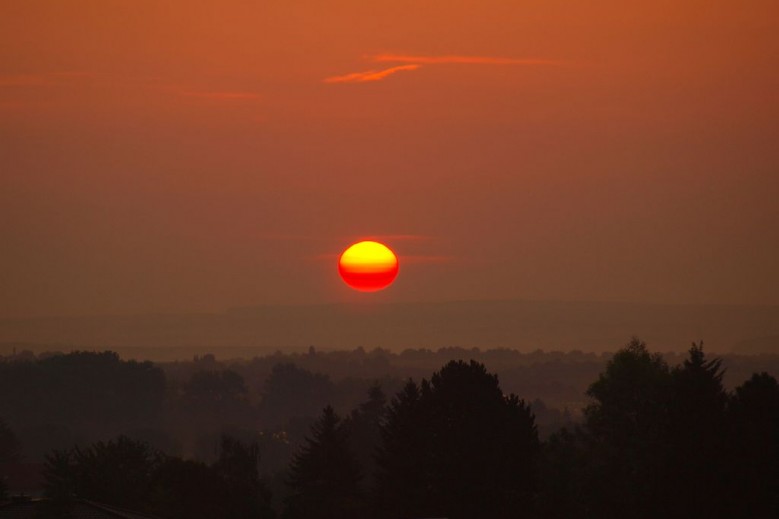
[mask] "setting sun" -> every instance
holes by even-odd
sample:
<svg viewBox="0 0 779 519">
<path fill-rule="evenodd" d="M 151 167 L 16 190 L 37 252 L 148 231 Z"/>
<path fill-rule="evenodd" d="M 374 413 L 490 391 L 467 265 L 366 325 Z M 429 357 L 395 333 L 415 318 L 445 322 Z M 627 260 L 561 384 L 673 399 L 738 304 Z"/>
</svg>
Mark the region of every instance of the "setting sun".
<svg viewBox="0 0 779 519">
<path fill-rule="evenodd" d="M 345 283 L 356 290 L 365 291 L 377 291 L 385 288 L 391 284 L 397 276 L 399 267 L 397 257 L 391 249 L 380 243 L 373 241 L 361 241 L 350 246 L 340 256 L 338 266 L 340 274 Z"/>
</svg>

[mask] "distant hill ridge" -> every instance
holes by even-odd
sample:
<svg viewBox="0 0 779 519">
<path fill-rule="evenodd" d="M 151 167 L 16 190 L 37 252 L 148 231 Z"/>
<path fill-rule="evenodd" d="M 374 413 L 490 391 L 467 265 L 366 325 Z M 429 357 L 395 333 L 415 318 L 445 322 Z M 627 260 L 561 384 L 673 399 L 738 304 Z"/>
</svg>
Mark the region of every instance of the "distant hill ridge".
<svg viewBox="0 0 779 519">
<path fill-rule="evenodd" d="M 490 348 L 504 347 L 528 351 L 536 349 L 555 350 L 609 351 L 618 348 L 636 334 L 658 351 L 679 351 L 687 349 L 691 341 L 703 340 L 711 352 L 779 353 L 779 306 L 700 305 L 594 302 L 566 302 L 505 300 L 414 303 L 287 305 L 234 308 L 222 313 L 155 314 L 71 317 L 50 317 L 0 320 L 0 344 L 21 343 L 72 346 L 86 348 L 187 348 L 193 351 L 224 348 L 254 348 L 260 351 L 299 351 L 313 345 L 320 349 L 383 348 L 397 351 L 409 348 L 435 348 L 451 346 Z"/>
</svg>

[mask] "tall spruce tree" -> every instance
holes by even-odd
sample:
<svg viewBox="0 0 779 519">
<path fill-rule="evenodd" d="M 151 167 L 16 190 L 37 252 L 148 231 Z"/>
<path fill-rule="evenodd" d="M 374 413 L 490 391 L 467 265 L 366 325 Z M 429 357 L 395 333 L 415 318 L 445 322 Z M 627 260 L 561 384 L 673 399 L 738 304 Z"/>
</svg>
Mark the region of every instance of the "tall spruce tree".
<svg viewBox="0 0 779 519">
<path fill-rule="evenodd" d="M 360 489 L 360 475 L 355 461 L 349 449 L 348 438 L 340 419 L 331 406 L 326 406 L 319 420 L 312 426 L 312 436 L 306 439 L 306 443 L 292 461 L 288 483 L 292 494 L 286 499 L 285 519 L 347 519 L 363 517 L 364 509 L 363 495 Z"/>
<path fill-rule="evenodd" d="M 429 516 L 427 490 L 430 486 L 430 468 L 425 462 L 427 443 L 426 417 L 428 413 L 424 411 L 420 388 L 414 381 L 408 380 L 404 387 L 392 400 L 388 407 L 386 420 L 381 429 L 381 443 L 378 451 L 377 462 L 378 467 L 374 498 L 375 507 L 389 517 L 420 517 Z"/>
<path fill-rule="evenodd" d="M 732 517 L 739 515 L 759 519 L 779 517 L 779 384 L 775 378 L 764 372 L 759 374 L 755 373 L 750 379 L 737 388 L 728 406 L 728 417 L 733 436 L 732 460 L 733 484 L 729 491 L 732 501 L 731 507 Z"/>
<path fill-rule="evenodd" d="M 225 505 L 221 515 L 225 519 L 257 518 L 274 516 L 270 505 L 271 496 L 263 481 L 259 477 L 258 465 L 260 459 L 259 448 L 256 442 L 245 444 L 232 437 L 226 435 L 221 438 L 219 459 L 212 467 L 222 484 Z"/>
<path fill-rule="evenodd" d="M 662 481 L 665 489 L 661 502 L 667 504 L 667 510 L 662 514 L 667 517 L 685 517 L 700 516 L 712 519 L 729 516 L 725 506 L 725 499 L 728 493 L 728 467 L 726 455 L 731 447 L 726 428 L 726 405 L 728 397 L 722 383 L 724 372 L 721 359 L 717 358 L 707 360 L 701 343 L 692 343 L 688 358 L 671 372 L 671 393 L 668 402 L 668 416 L 663 451 L 657 454 L 665 459 Z"/>
<path fill-rule="evenodd" d="M 379 385 L 374 385 L 369 389 L 368 400 L 360 404 L 343 422 L 343 426 L 349 437 L 350 450 L 353 454 L 363 477 L 363 486 L 366 491 L 374 486 L 374 478 L 376 470 L 376 458 L 377 450 L 381 440 L 381 426 L 384 420 L 387 409 L 386 397 Z"/>
</svg>

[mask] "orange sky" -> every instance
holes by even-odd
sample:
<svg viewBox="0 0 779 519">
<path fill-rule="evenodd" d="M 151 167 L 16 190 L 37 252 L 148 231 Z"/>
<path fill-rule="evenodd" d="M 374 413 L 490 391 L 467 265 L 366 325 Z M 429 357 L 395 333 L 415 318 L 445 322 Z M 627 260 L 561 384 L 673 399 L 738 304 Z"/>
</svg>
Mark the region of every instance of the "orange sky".
<svg viewBox="0 0 779 519">
<path fill-rule="evenodd" d="M 8 0 L 0 10 L 0 317 L 64 314 L 211 311 L 242 305 L 359 300 L 403 301 L 501 298 L 779 304 L 779 5 L 774 1 L 464 1 L 356 0 L 182 1 L 56 1 Z M 390 290 L 370 295 L 352 293 L 337 277 L 336 258 L 343 248 L 361 238 L 382 238 L 400 254 L 401 274 Z"/>
</svg>

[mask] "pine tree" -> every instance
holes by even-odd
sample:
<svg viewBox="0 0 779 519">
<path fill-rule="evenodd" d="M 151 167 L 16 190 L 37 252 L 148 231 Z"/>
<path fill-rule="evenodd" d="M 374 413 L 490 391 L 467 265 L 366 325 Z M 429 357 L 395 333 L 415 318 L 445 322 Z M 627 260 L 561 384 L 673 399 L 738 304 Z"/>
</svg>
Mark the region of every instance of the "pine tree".
<svg viewBox="0 0 779 519">
<path fill-rule="evenodd" d="M 289 519 L 348 519 L 362 517 L 363 507 L 363 497 L 359 487 L 360 475 L 355 461 L 349 449 L 347 436 L 340 419 L 331 406 L 326 406 L 319 420 L 312 426 L 312 436 L 306 439 L 306 443 L 292 461 L 288 483 L 292 493 L 286 502 L 285 517 Z"/>
<path fill-rule="evenodd" d="M 221 481 L 224 492 L 224 501 L 226 505 L 222 513 L 222 518 L 229 519 L 272 517 L 273 513 L 270 506 L 270 493 L 259 476 L 258 466 L 260 457 L 258 444 L 254 442 L 247 445 L 229 436 L 224 435 L 221 439 L 219 459 L 212 468 Z"/>
<path fill-rule="evenodd" d="M 386 420 L 381 429 L 381 441 L 377 456 L 376 486 L 374 499 L 378 508 L 389 517 L 430 516 L 426 507 L 428 499 L 427 490 L 430 486 L 430 468 L 425 461 L 427 450 L 425 435 L 429 429 L 425 421 L 430 415 L 423 410 L 420 387 L 410 379 L 404 387 L 392 400 L 387 410 Z"/>
<path fill-rule="evenodd" d="M 734 434 L 733 443 L 731 469 L 734 473 L 733 484 L 729 493 L 732 497 L 732 516 L 739 514 L 758 519 L 779 517 L 779 384 L 775 378 L 764 371 L 759 374 L 755 373 L 750 379 L 736 389 L 735 393 L 728 406 L 728 421 Z"/>
<path fill-rule="evenodd" d="M 376 458 L 377 450 L 381 440 L 381 427 L 387 411 L 387 404 L 385 396 L 379 385 L 374 385 L 369 390 L 368 400 L 360 404 L 343 422 L 344 429 L 348 432 L 350 447 L 363 477 L 364 491 L 373 486 L 376 469 Z"/>
<path fill-rule="evenodd" d="M 672 370 L 671 397 L 668 401 L 668 415 L 663 456 L 665 460 L 663 481 L 665 488 L 664 494 L 668 509 L 664 515 L 668 517 L 680 517 L 703 516 L 708 518 L 725 517 L 724 499 L 728 492 L 727 483 L 727 458 L 723 455 L 730 450 L 726 429 L 725 414 L 728 397 L 722 383 L 724 372 L 721 359 L 717 358 L 707 360 L 701 342 L 692 344 L 688 357 L 682 365 Z"/>
</svg>

